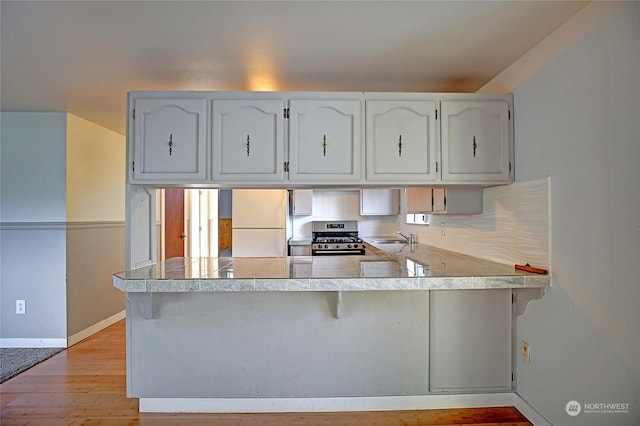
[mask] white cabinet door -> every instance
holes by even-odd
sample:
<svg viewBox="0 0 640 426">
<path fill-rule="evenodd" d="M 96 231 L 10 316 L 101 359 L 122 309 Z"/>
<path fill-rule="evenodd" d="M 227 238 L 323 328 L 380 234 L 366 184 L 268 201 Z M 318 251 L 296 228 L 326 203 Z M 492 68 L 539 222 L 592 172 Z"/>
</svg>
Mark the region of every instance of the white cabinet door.
<svg viewBox="0 0 640 426">
<path fill-rule="evenodd" d="M 291 212 L 293 215 L 308 216 L 313 215 L 313 190 L 303 189 L 305 190 L 292 190 L 292 205 Z"/>
<path fill-rule="evenodd" d="M 134 98 L 130 104 L 133 109 L 133 162 L 130 166 L 130 183 L 180 183 L 201 182 L 207 179 L 206 164 L 206 131 L 207 127 L 206 98 L 159 98 Z"/>
<path fill-rule="evenodd" d="M 407 213 L 412 214 L 426 213 L 439 214 L 479 214 L 483 212 L 483 189 L 480 187 L 435 187 L 433 188 L 407 188 L 406 193 Z"/>
<path fill-rule="evenodd" d="M 438 152 L 436 114 L 437 106 L 435 101 L 392 101 L 374 100 L 366 102 L 366 145 L 367 149 L 366 176 L 368 181 L 406 181 L 414 183 L 418 181 L 433 181 L 439 179 L 438 166 Z"/>
<path fill-rule="evenodd" d="M 511 290 L 493 289 L 473 289 L 475 290 L 430 291 L 430 391 L 437 392 L 505 391 L 512 389 L 512 347 L 511 343 L 512 313 Z"/>
<path fill-rule="evenodd" d="M 512 180 L 511 163 L 511 153 L 512 149 L 510 111 L 509 103 L 505 101 L 443 101 L 441 105 L 442 115 L 442 180 L 456 182 L 485 183 L 507 183 Z"/>
<path fill-rule="evenodd" d="M 306 244 L 308 245 L 289 245 L 289 256 L 311 256 L 311 244 Z M 298 277 L 301 275 L 295 275 Z M 309 270 L 310 272 L 310 267 Z"/>
<path fill-rule="evenodd" d="M 361 139 L 362 113 L 362 102 L 358 100 L 295 100 L 290 100 L 289 122 L 290 129 L 289 138 L 289 180 L 294 181 L 315 181 L 319 183 L 352 182 L 361 180 L 362 176 L 362 143 Z"/>
<path fill-rule="evenodd" d="M 362 189 L 360 192 L 360 215 L 400 215 L 400 189 Z"/>
<path fill-rule="evenodd" d="M 214 99 L 212 103 L 213 124 L 212 129 L 212 155 L 213 181 L 282 181 L 284 177 L 283 156 L 284 145 L 283 126 L 283 117 L 284 103 L 283 99 L 269 100 L 218 100 Z"/>
<path fill-rule="evenodd" d="M 446 200 L 447 190 L 444 188 L 433 188 L 432 198 L 433 202 L 432 211 L 435 213 L 445 213 L 447 206 L 447 198 Z"/>
<path fill-rule="evenodd" d="M 433 189 L 429 187 L 430 188 L 407 188 L 406 193 L 407 213 L 412 214 L 429 213 L 433 211 Z"/>
</svg>

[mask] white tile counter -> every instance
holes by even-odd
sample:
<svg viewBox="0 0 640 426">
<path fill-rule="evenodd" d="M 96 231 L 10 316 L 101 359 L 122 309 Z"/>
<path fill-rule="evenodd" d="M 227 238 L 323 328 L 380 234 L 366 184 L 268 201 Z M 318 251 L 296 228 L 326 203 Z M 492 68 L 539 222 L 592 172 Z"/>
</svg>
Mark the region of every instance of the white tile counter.
<svg viewBox="0 0 640 426">
<path fill-rule="evenodd" d="M 157 264 L 115 274 L 113 278 L 114 286 L 124 292 L 131 293 L 160 292 L 175 292 L 330 291 L 413 290 L 512 288 L 544 288 L 550 285 L 550 276 L 524 273 L 513 267 L 421 244 L 408 245 L 396 247 L 400 253 L 388 254 L 370 247 L 368 256 L 331 256 L 260 258 L 172 258 Z"/>
</svg>

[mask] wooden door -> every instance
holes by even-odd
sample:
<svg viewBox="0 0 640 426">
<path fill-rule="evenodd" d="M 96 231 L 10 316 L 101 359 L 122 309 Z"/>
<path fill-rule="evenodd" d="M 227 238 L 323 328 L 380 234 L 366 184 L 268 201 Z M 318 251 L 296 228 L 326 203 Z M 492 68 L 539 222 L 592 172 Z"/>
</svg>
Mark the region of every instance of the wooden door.
<svg viewBox="0 0 640 426">
<path fill-rule="evenodd" d="M 219 218 L 218 223 L 218 248 L 219 252 L 223 250 L 231 250 L 232 246 L 232 218 Z"/>
<path fill-rule="evenodd" d="M 165 189 L 165 258 L 169 259 L 173 257 L 184 257 L 184 245 L 186 234 L 184 227 L 184 189 Z"/>
</svg>

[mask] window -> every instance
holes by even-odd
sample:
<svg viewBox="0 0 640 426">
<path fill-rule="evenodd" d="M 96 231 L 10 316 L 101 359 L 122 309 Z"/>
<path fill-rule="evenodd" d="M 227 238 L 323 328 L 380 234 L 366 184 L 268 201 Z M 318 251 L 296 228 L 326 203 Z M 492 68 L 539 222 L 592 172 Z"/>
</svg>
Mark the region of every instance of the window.
<svg viewBox="0 0 640 426">
<path fill-rule="evenodd" d="M 429 223 L 429 215 L 420 213 L 418 214 L 406 214 L 406 223 L 409 224 L 417 224 L 428 225 Z"/>
</svg>

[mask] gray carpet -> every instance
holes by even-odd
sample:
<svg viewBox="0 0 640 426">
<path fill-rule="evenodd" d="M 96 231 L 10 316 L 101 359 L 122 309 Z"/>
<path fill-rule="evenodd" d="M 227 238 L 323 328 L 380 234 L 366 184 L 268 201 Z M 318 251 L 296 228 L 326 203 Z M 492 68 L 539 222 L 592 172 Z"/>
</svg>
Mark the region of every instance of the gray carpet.
<svg viewBox="0 0 640 426">
<path fill-rule="evenodd" d="M 4 382 L 9 379 L 58 353 L 65 349 L 63 348 L 0 348 L 0 383 Z"/>
</svg>

